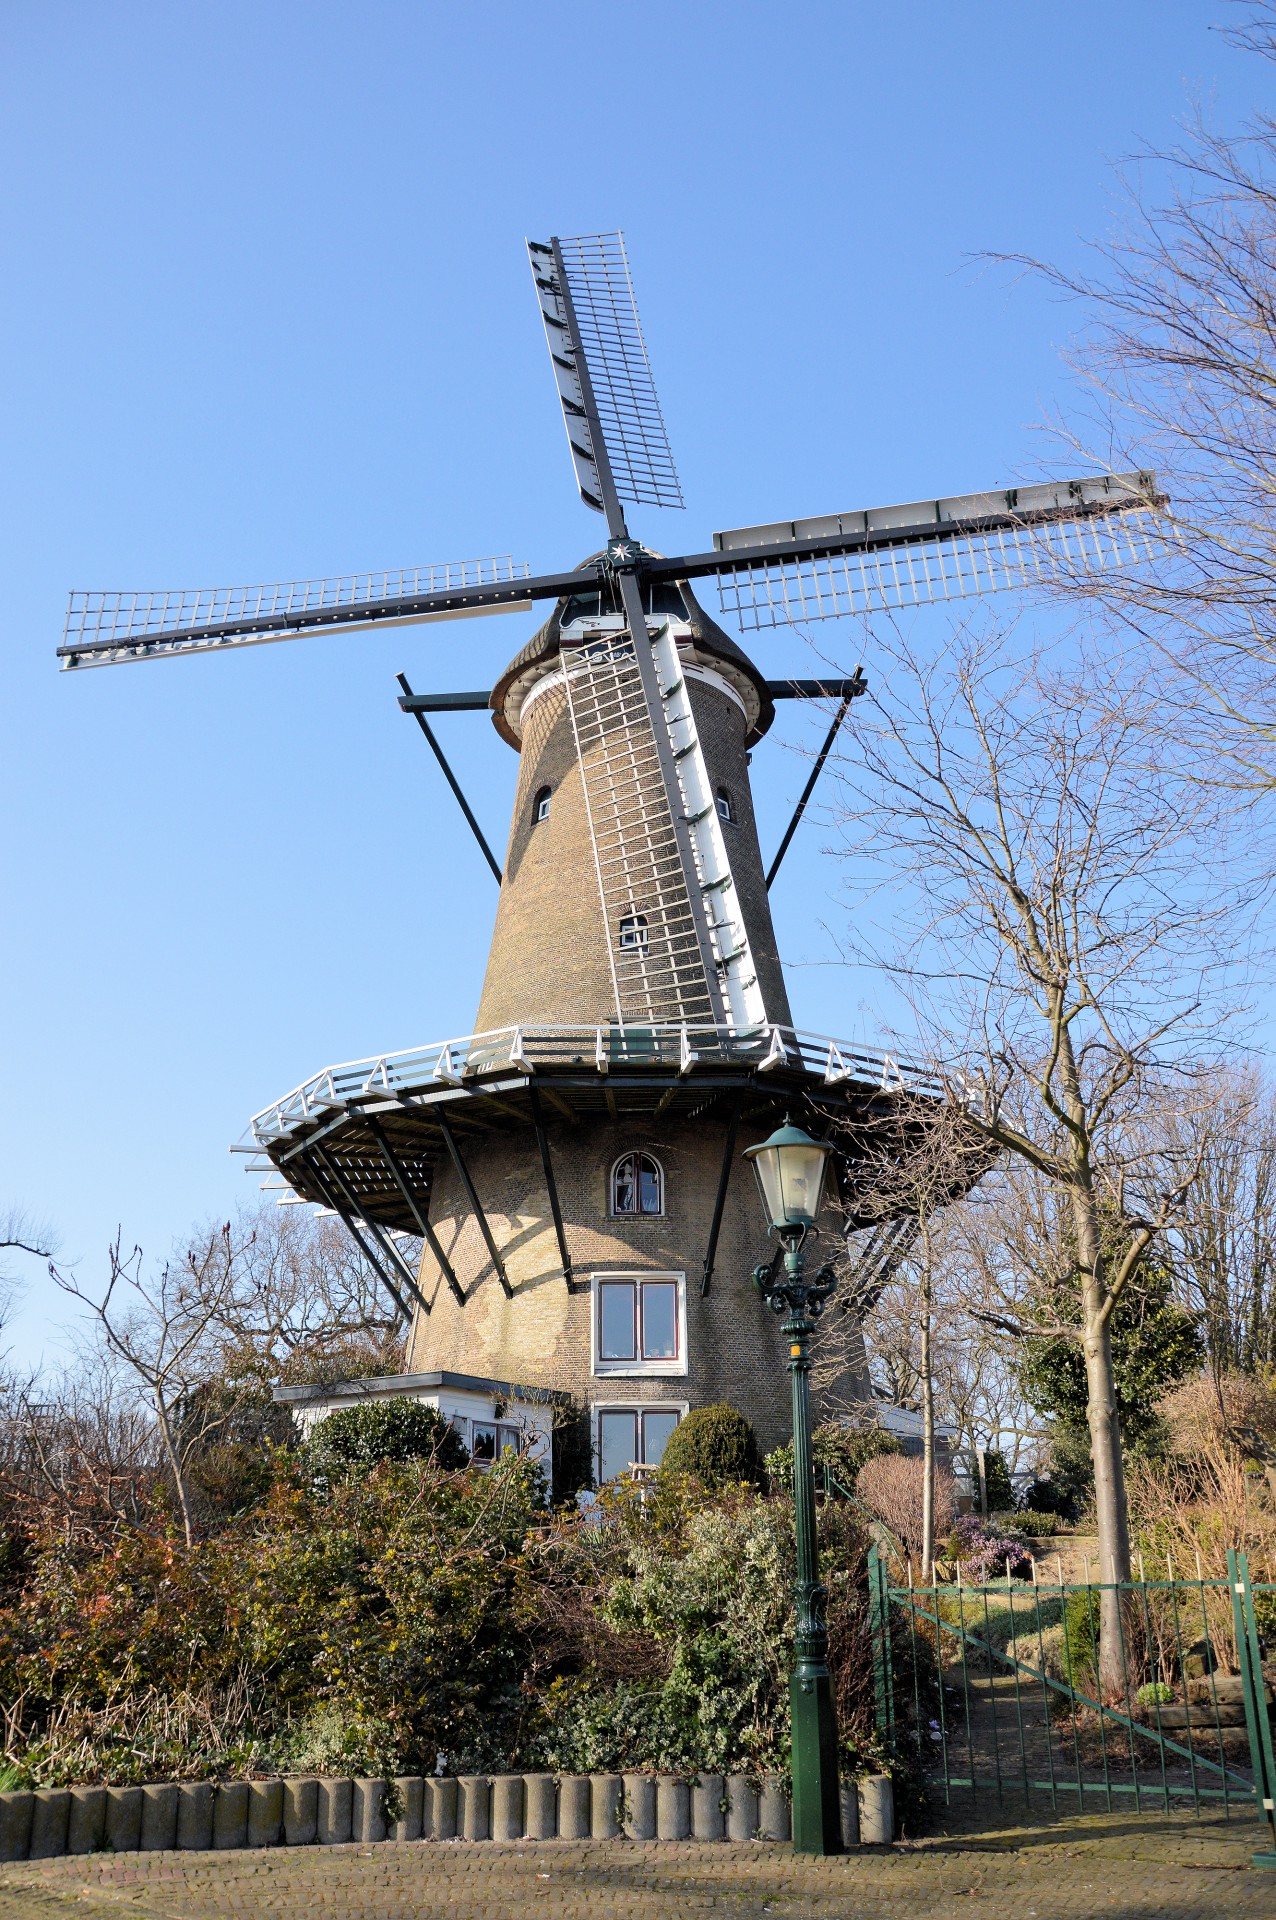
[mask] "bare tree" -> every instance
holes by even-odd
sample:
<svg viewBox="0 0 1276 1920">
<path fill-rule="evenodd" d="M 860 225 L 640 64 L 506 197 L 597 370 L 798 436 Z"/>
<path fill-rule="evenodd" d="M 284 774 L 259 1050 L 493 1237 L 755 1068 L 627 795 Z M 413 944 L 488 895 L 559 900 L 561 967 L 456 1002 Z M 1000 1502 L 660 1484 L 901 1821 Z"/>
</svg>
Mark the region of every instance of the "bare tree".
<svg viewBox="0 0 1276 1920">
<path fill-rule="evenodd" d="M 1169 669 L 1162 716 L 1176 731 L 1192 726 L 1201 749 L 1200 774 L 1254 793 L 1276 787 L 1276 724 L 1271 699 L 1276 642 L 1276 116 L 1263 109 L 1237 134 L 1219 133 L 1199 111 L 1188 120 L 1178 146 L 1143 153 L 1125 175 L 1125 206 L 1112 241 L 1096 248 L 1093 274 L 1071 275 L 1037 261 L 1018 260 L 1078 305 L 1084 329 L 1071 357 L 1089 398 L 1063 436 L 1101 467 L 1155 469 L 1171 500 L 1167 532 L 1141 563 L 1065 581 L 1065 590 L 1100 602 L 1154 644 Z M 1276 61 L 1276 4 L 1258 0 L 1229 36 L 1267 62 Z"/>
<path fill-rule="evenodd" d="M 1130 1576 L 1129 1533 L 1109 1327 L 1116 1301 L 1156 1236 L 1178 1214 L 1189 1179 L 1130 1126 L 1154 1083 L 1209 1043 L 1235 982 L 1235 943 L 1252 898 L 1218 790 L 1187 780 L 1169 752 L 1149 749 L 1156 689 L 1130 670 L 1093 659 L 1080 644 L 1056 667 L 989 629 L 956 634 L 949 654 L 929 663 L 898 643 L 860 727 L 855 761 L 843 763 L 844 819 L 860 871 L 870 865 L 891 900 L 891 927 L 871 931 L 862 911 L 854 919 L 860 952 L 881 966 L 880 934 L 952 1101 L 992 1146 L 1032 1166 L 1066 1202 L 1081 1308 L 1102 1579 L 1109 1589 Z M 1107 1591 L 1101 1620 L 1105 1681 L 1119 1678 L 1119 1627 L 1116 1593 Z M 1106 1220 L 1123 1223 L 1115 1248 L 1101 1230 Z"/>
<path fill-rule="evenodd" d="M 195 1537 L 188 1466 L 214 1424 L 225 1420 L 225 1408 L 217 1403 L 200 1404 L 197 1391 L 216 1369 L 221 1343 L 221 1318 L 234 1290 L 239 1250 L 228 1223 L 197 1259 L 193 1252 L 184 1263 L 166 1263 L 155 1281 L 145 1278 L 140 1248 L 122 1259 L 118 1237 L 108 1251 L 109 1274 L 101 1297 L 85 1289 L 73 1275 L 50 1263 L 49 1273 L 62 1290 L 89 1307 L 106 1354 L 123 1368 L 140 1402 L 154 1418 L 188 1547 Z"/>
</svg>

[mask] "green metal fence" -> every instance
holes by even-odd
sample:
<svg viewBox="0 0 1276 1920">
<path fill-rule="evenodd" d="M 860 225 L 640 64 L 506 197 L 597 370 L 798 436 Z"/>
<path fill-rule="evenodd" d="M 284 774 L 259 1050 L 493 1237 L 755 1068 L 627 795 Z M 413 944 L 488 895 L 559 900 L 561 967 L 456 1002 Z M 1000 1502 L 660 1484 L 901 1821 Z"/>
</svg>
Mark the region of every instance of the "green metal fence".
<svg viewBox="0 0 1276 1920">
<path fill-rule="evenodd" d="M 911 1747 L 926 1784 L 950 1806 L 960 1795 L 1048 1799 L 1051 1808 L 1212 1811 L 1258 1813 L 1272 1826 L 1276 1788 L 1271 1712 L 1274 1663 L 1264 1667 L 1263 1628 L 1276 1639 L 1276 1585 L 1251 1582 L 1245 1554 L 1228 1553 L 1228 1579 L 1139 1579 L 1116 1587 L 1048 1581 L 1034 1565 L 1032 1579 L 921 1587 L 891 1583 L 886 1555 L 875 1546 L 868 1556 L 879 1730 L 897 1751 Z M 1100 1667 L 1100 1595 L 1115 1593 L 1118 1643 Z"/>
</svg>

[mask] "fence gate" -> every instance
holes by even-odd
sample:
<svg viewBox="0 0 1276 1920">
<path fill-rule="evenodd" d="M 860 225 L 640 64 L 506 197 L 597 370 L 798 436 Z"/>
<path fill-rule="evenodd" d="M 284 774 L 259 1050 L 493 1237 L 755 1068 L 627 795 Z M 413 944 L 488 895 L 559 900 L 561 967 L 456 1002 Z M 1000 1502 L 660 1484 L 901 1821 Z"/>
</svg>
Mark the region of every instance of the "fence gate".
<svg viewBox="0 0 1276 1920">
<path fill-rule="evenodd" d="M 896 1750 L 912 1745 L 927 1787 L 950 1805 L 960 1796 L 1047 1797 L 1052 1808 L 1217 1811 L 1258 1812 L 1268 1825 L 1273 1851 L 1255 1855 L 1255 1863 L 1276 1867 L 1276 1774 L 1271 1717 L 1274 1662 L 1265 1667 L 1262 1631 L 1276 1639 L 1276 1584 L 1251 1583 L 1245 1553 L 1228 1552 L 1228 1579 L 1142 1579 L 1119 1585 L 1120 1685 L 1098 1686 L 1100 1587 L 1034 1579 L 973 1586 L 891 1584 L 886 1555 L 873 1546 L 869 1558 L 878 1729 Z"/>
</svg>

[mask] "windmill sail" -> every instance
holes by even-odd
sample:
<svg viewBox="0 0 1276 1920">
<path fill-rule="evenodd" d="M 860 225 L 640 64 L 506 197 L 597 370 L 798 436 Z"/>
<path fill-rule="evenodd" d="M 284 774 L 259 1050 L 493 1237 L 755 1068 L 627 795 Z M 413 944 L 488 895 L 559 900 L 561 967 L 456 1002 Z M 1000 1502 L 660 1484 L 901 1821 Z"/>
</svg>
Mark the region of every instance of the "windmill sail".
<svg viewBox="0 0 1276 1920">
<path fill-rule="evenodd" d="M 1150 557 L 1154 523 L 1164 502 L 1150 473 L 1131 473 L 976 494 L 715 533 L 714 546 L 725 562 L 715 567 L 722 609 L 747 629 L 893 610 L 1070 578 Z"/>
<path fill-rule="evenodd" d="M 681 508 L 685 505 L 652 375 L 634 295 L 622 233 L 614 232 L 527 243 L 581 498 L 596 511 L 606 512 L 606 481 L 600 462 L 608 462 L 618 498 L 631 503 Z M 597 446 L 580 364 L 583 359 L 604 446 Z"/>
<path fill-rule="evenodd" d="M 531 607 L 533 583 L 528 565 L 503 557 L 249 587 L 141 592 L 72 592 L 60 652 L 63 670 L 288 639 L 302 633 L 463 616 L 467 614 L 524 610 Z"/>
</svg>

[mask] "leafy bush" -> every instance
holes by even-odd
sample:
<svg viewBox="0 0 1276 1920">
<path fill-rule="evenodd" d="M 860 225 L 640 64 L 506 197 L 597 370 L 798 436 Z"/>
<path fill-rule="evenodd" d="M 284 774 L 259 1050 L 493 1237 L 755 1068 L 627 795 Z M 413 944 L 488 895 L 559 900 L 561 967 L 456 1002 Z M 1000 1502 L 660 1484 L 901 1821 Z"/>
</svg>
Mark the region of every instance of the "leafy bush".
<svg viewBox="0 0 1276 1920">
<path fill-rule="evenodd" d="M 1053 1516 L 1063 1519 L 1072 1519 L 1076 1517 L 1075 1509 L 1067 1490 L 1050 1478 L 1038 1478 L 1031 1483 L 1024 1496 L 1024 1505 L 1021 1520 L 1033 1515 Z"/>
<path fill-rule="evenodd" d="M 1154 1681 L 1143 1684 L 1137 1689 L 1136 1698 L 1138 1704 L 1149 1707 L 1161 1706 L 1173 1702 L 1175 1695 L 1173 1687 L 1168 1683 L 1161 1681 Z"/>
<path fill-rule="evenodd" d="M 666 1444 L 662 1464 L 663 1473 L 691 1475 L 707 1488 L 718 1488 L 734 1484 L 755 1482 L 759 1476 L 760 1463 L 754 1429 L 744 1416 L 725 1402 L 693 1409 L 679 1423 Z"/>
<path fill-rule="evenodd" d="M 1064 1609 L 1064 1679 L 1078 1692 L 1093 1693 L 1095 1685 L 1095 1651 L 1099 1643 L 1100 1623 L 1100 1602 L 1098 1590 L 1084 1587 L 1068 1594 Z"/>
<path fill-rule="evenodd" d="M 306 1450 L 311 1463 L 322 1475 L 347 1474 L 389 1461 L 428 1460 L 447 1472 L 467 1466 L 470 1455 L 456 1432 L 435 1408 L 401 1396 L 339 1410 L 325 1417 L 312 1432 Z"/>
<path fill-rule="evenodd" d="M 984 1461 L 985 1471 L 984 1475 L 987 1503 L 990 1513 L 1013 1506 L 1014 1498 L 1013 1481 L 1003 1454 L 997 1449 L 989 1449 L 985 1452 Z"/>
<path fill-rule="evenodd" d="M 1031 1509 L 1021 1509 L 1014 1515 L 1014 1526 L 1016 1530 L 1033 1538 L 1053 1537 L 1059 1530 L 1059 1517 L 1052 1512 L 1035 1511 Z"/>
<path fill-rule="evenodd" d="M 828 1421 L 817 1427 L 812 1436 L 812 1452 L 817 1469 L 825 1469 L 831 1478 L 831 1490 L 835 1498 L 840 1491 L 853 1492 L 860 1471 L 872 1458 L 899 1455 L 901 1449 L 897 1438 L 878 1426 L 854 1427 L 840 1421 Z M 793 1447 L 789 1444 L 766 1455 L 765 1467 L 768 1484 L 773 1492 L 786 1495 L 791 1489 L 793 1472 Z"/>
</svg>

